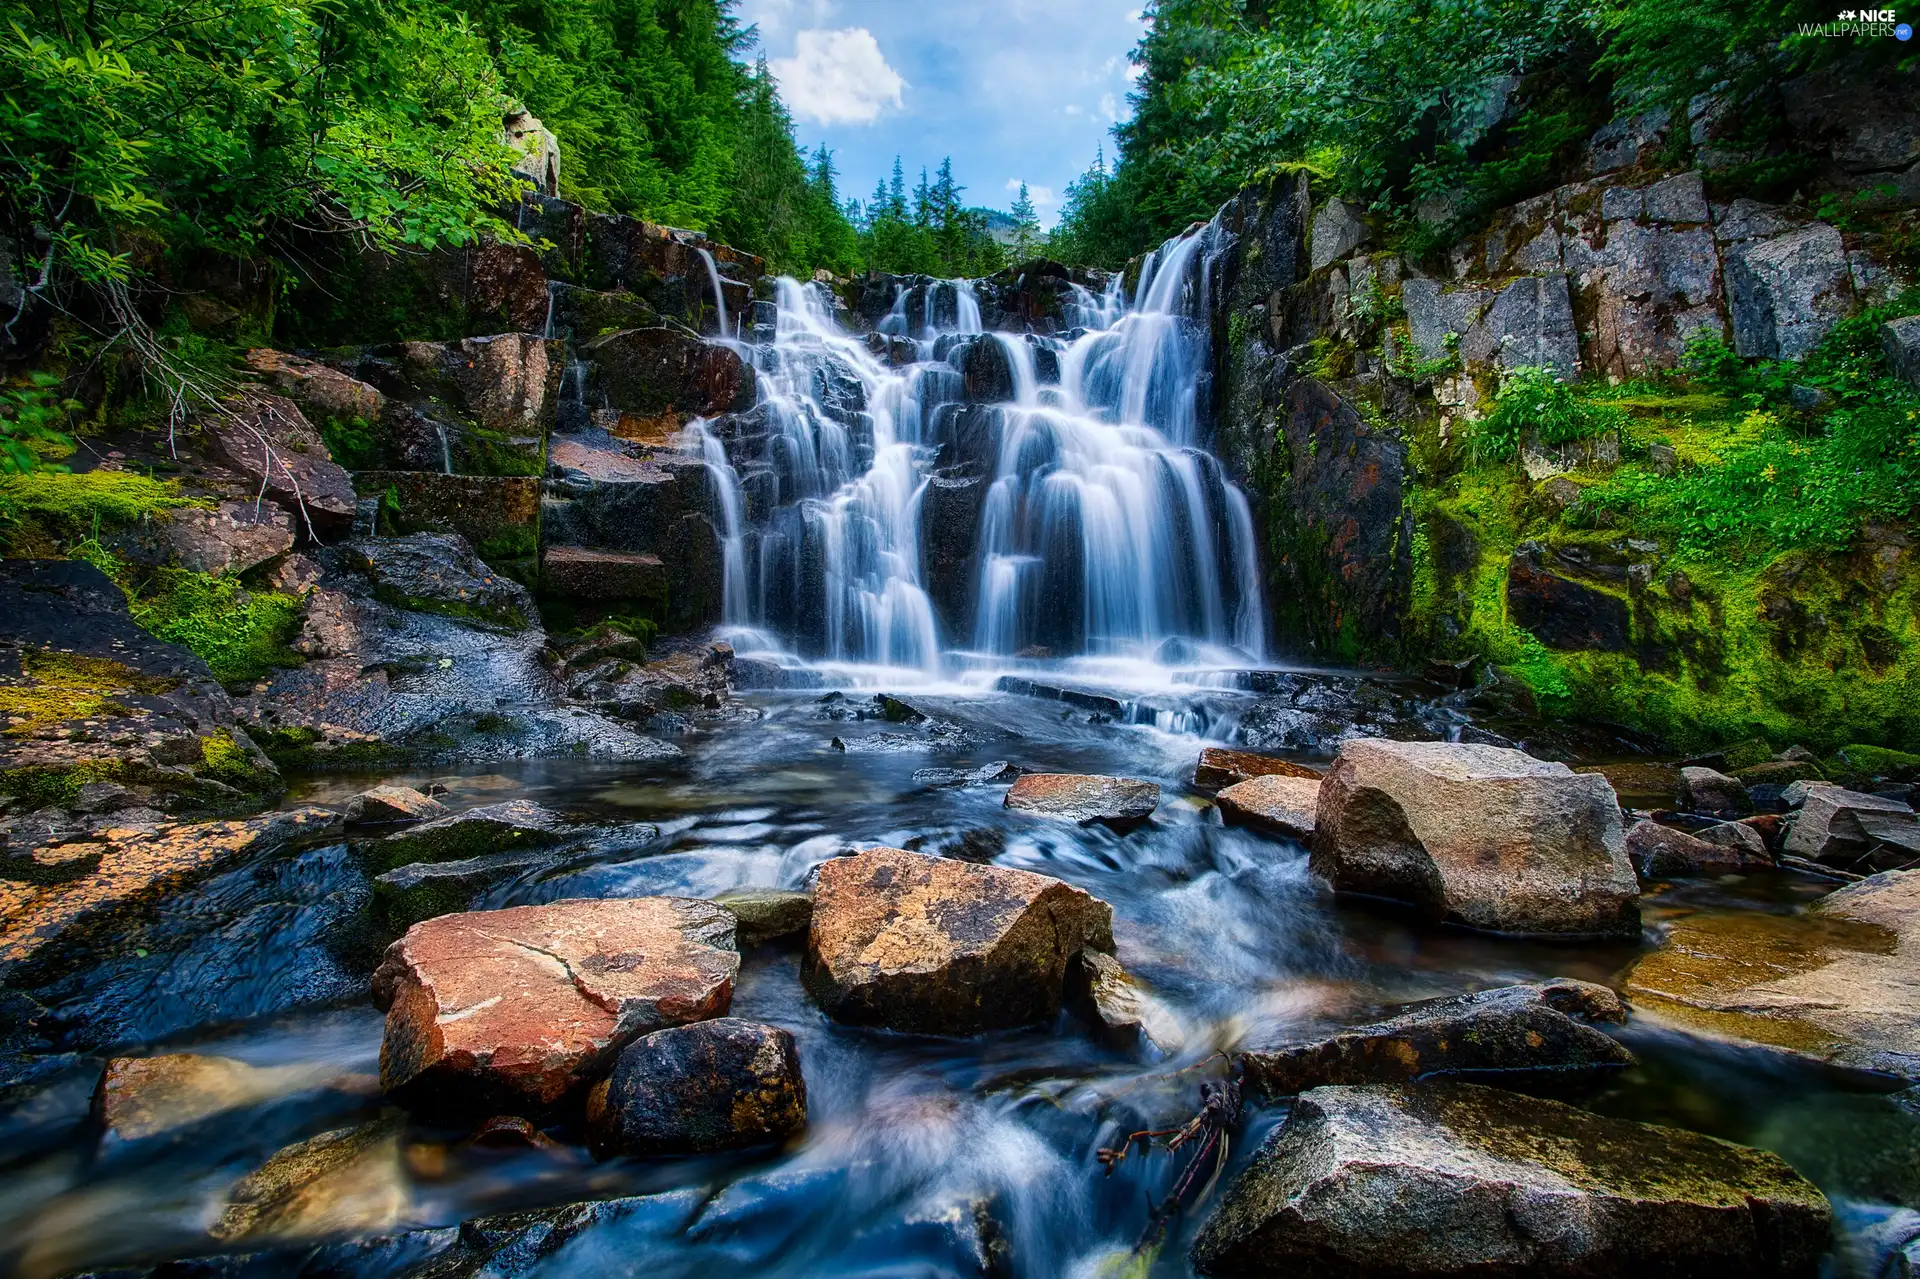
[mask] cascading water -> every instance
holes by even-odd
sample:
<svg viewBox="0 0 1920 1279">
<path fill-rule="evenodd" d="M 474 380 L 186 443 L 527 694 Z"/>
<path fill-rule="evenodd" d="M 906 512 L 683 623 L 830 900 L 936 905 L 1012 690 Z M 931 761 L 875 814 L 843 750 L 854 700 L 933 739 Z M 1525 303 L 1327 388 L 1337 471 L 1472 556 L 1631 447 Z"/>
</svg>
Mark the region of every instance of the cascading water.
<svg viewBox="0 0 1920 1279">
<path fill-rule="evenodd" d="M 1151 256 L 1131 306 L 1116 281 L 1099 295 L 1075 285 L 1066 317 L 1078 326 L 1062 339 L 982 330 L 980 301 L 972 281 L 921 280 L 899 286 L 877 332 L 912 342 L 901 366 L 835 322 L 832 297 L 821 287 L 780 280 L 774 342 L 751 351 L 759 373 L 760 405 L 693 440 L 720 479 L 729 623 L 767 629 L 810 657 L 939 673 L 960 664 L 1027 656 L 1152 656 L 1174 638 L 1236 650 L 1243 661 L 1262 657 L 1265 631 L 1249 505 L 1200 443 L 1209 359 L 1210 266 L 1223 234 L 1212 226 L 1167 244 Z"/>
<path fill-rule="evenodd" d="M 712 253 L 704 247 L 697 247 L 696 251 L 704 262 L 714 297 L 717 315 L 717 326 L 719 335 L 723 338 L 731 338 L 735 336 L 730 324 L 719 271 Z"/>
</svg>

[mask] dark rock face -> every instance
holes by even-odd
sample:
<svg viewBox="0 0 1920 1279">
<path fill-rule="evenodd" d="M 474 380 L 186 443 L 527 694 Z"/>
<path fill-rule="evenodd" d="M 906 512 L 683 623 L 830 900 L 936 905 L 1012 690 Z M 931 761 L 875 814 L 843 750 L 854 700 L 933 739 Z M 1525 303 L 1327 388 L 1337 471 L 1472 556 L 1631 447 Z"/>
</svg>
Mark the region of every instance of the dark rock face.
<svg viewBox="0 0 1920 1279">
<path fill-rule="evenodd" d="M 394 471 L 374 470 L 355 472 L 356 491 L 374 498 L 391 492 L 397 501 L 382 508 L 381 531 L 401 536 L 418 532 L 455 535 L 465 540 L 484 561 L 506 564 L 525 561 L 538 552 L 543 481 L 536 476 L 452 475 L 432 471 Z"/>
<path fill-rule="evenodd" d="M 1239 1055 L 1250 1091 L 1260 1096 L 1281 1098 L 1325 1085 L 1400 1083 L 1437 1075 L 1526 1074 L 1549 1077 L 1602 1075 L 1634 1064 L 1636 1058 L 1616 1041 L 1588 1023 L 1595 1021 L 1624 1023 L 1627 1013 L 1618 996 L 1604 986 L 1563 979 L 1535 985 L 1513 986 L 1417 1004 L 1384 1021 L 1349 1029 L 1322 1040 L 1251 1049 Z"/>
<path fill-rule="evenodd" d="M 966 400 L 978 404 L 996 404 L 1011 400 L 1014 395 L 1014 376 L 1010 358 L 1003 344 L 994 335 L 986 334 L 970 342 L 960 363 Z"/>
<path fill-rule="evenodd" d="M 793 1036 L 787 1031 L 734 1018 L 719 1018 L 646 1034 L 622 1050 L 608 1079 L 595 1087 L 588 1102 L 588 1120 L 597 1148 L 605 1152 L 644 1155 L 701 1153 L 781 1142 L 800 1132 L 806 1125 L 806 1089 Z"/>
<path fill-rule="evenodd" d="M 1193 1247 L 1195 1268 L 1205 1275 L 1280 1276 L 1310 1270 L 1356 1276 L 1580 1276 L 1743 1274 L 1812 1278 L 1828 1246 L 1831 1210 L 1824 1196 L 1777 1156 L 1678 1130 L 1598 1117 L 1565 1105 L 1467 1084 L 1320 1088 L 1304 1094 L 1225 1197 Z"/>
<path fill-rule="evenodd" d="M 1744 786 L 1737 780 L 1711 768 L 1692 766 L 1681 768 L 1682 786 L 1680 800 L 1682 807 L 1691 812 L 1717 816 L 1740 816 L 1752 811 L 1752 804 Z"/>
<path fill-rule="evenodd" d="M 530 594 L 518 583 L 495 572 L 473 554 L 471 547 L 458 535 L 419 533 L 402 537 L 363 539 L 348 548 L 373 584 L 376 597 L 398 607 L 441 613 L 465 620 L 517 630 L 538 616 Z"/>
<path fill-rule="evenodd" d="M 822 865 L 814 890 L 814 907 L 803 977 L 817 1001 L 835 1020 L 939 1034 L 963 1035 L 1039 1021 L 1059 1012 L 1067 962 L 1083 948 L 1112 950 L 1111 907 L 1058 880 L 1029 872 L 924 856 L 898 849 L 878 848 Z"/>
<path fill-rule="evenodd" d="M 620 417 L 612 432 L 625 438 L 661 442 L 693 418 L 749 410 L 754 404 L 755 375 L 733 350 L 691 337 L 676 329 L 653 328 L 614 333 L 590 343 L 585 349 L 594 371 L 593 388 Z"/>
<path fill-rule="evenodd" d="M 1579 583 L 1545 568 L 1539 550 L 1516 552 L 1509 562 L 1506 592 L 1509 614 L 1514 624 L 1524 628 L 1549 647 L 1563 650 L 1624 651 L 1631 647 L 1630 611 L 1626 599 Z"/>
<path fill-rule="evenodd" d="M 966 637 L 972 634 L 972 610 L 978 594 L 976 549 L 979 519 L 991 481 L 984 477 L 952 478 L 930 477 L 921 497 L 922 565 L 927 592 L 944 636 Z"/>
<path fill-rule="evenodd" d="M 407 863 L 375 877 L 372 886 L 371 912 L 387 937 L 399 936 L 418 922 L 470 910 L 480 895 L 498 886 L 552 864 L 555 853 L 543 847 L 514 848 L 510 846 L 464 859 Z"/>
<path fill-rule="evenodd" d="M 357 499 L 348 472 L 333 462 L 320 435 L 290 399 L 254 392 L 230 406 L 230 412 L 211 416 L 204 425 L 215 453 L 224 464 L 259 484 L 268 498 L 289 511 L 301 536 L 324 541 L 350 531 Z"/>
<path fill-rule="evenodd" d="M 1639 931 L 1638 884 L 1626 854 L 1617 799 L 1605 779 L 1503 748 L 1440 742 L 1396 742 L 1361 739 L 1346 743 L 1321 788 L 1313 848 L 1312 869 L 1341 891 L 1365 893 L 1411 903 L 1439 916 L 1489 931 L 1557 935 L 1634 935 Z"/>
<path fill-rule="evenodd" d="M 1636 824 L 1626 834 L 1627 851 L 1643 881 L 1661 878 L 1710 876 L 1771 868 L 1773 863 L 1763 852 L 1757 857 L 1750 848 L 1713 842 L 1644 819 Z M 1754 839 L 1757 844 L 1761 840 L 1756 832 Z"/>
</svg>

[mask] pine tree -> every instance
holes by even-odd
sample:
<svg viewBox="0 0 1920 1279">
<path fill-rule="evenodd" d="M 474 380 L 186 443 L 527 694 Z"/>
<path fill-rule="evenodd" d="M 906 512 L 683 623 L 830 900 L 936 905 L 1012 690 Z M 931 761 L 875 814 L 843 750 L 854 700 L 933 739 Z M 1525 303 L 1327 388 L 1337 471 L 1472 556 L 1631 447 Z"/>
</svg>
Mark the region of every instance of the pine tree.
<svg viewBox="0 0 1920 1279">
<path fill-rule="evenodd" d="M 1011 209 L 1014 235 L 1012 250 L 1017 261 L 1026 262 L 1038 251 L 1041 239 L 1039 223 L 1027 184 L 1023 180 Z"/>
<path fill-rule="evenodd" d="M 907 194 L 901 158 L 896 155 L 886 193 L 886 203 L 892 217 L 899 221 L 905 221 L 908 213 Z"/>
</svg>

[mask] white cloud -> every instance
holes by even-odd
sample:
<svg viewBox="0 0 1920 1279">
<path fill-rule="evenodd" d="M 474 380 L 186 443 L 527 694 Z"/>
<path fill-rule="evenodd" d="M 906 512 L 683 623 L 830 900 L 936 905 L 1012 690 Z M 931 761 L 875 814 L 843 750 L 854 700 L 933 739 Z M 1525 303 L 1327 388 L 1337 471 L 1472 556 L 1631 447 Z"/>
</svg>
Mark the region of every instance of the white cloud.
<svg viewBox="0 0 1920 1279">
<path fill-rule="evenodd" d="M 1138 82 L 1144 73 L 1145 68 L 1138 64 L 1130 63 L 1127 67 L 1124 74 L 1129 81 Z"/>
<path fill-rule="evenodd" d="M 1068 103 L 1064 109 L 1064 113 L 1069 116 L 1079 116 L 1083 113 L 1080 105 L 1075 103 Z"/>
<path fill-rule="evenodd" d="M 1029 198 L 1039 209 L 1057 204 L 1057 198 L 1052 188 L 1045 186 L 1029 186 Z"/>
<path fill-rule="evenodd" d="M 1100 110 L 1110 122 L 1117 123 L 1120 119 L 1117 99 L 1113 93 L 1102 94 L 1100 102 Z"/>
<path fill-rule="evenodd" d="M 888 63 L 872 33 L 864 27 L 835 30 L 805 30 L 797 33 L 794 57 L 771 60 L 769 66 L 781 86 L 781 94 L 796 119 L 825 125 L 874 122 L 887 106 L 900 107 L 906 82 Z"/>
</svg>

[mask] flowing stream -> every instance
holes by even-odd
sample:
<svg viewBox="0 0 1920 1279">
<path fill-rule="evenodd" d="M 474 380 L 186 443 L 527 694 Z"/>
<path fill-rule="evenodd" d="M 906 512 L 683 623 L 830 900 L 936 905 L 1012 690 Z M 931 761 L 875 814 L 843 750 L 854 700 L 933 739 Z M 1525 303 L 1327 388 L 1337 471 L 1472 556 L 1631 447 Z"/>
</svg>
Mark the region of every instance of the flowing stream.
<svg viewBox="0 0 1920 1279">
<path fill-rule="evenodd" d="M 1228 1050 L 1273 1035 L 1360 1024 L 1398 1002 L 1556 976 L 1612 981 L 1652 942 L 1550 945 L 1429 927 L 1388 909 L 1332 899 L 1309 875 L 1303 846 L 1227 827 L 1191 785 L 1197 752 L 1271 713 L 1275 680 L 1297 689 L 1289 715 L 1323 701 L 1434 697 L 1437 691 L 1283 669 L 1269 658 L 1248 505 L 1209 452 L 1202 399 L 1209 229 L 1153 254 L 1133 296 L 1076 288 L 1069 335 L 984 334 L 974 286 L 949 280 L 901 288 L 873 346 L 840 327 L 822 290 L 782 280 L 772 343 L 748 349 L 762 376 L 755 411 L 691 427 L 681 443 L 714 475 L 728 634 L 796 677 L 683 734 L 684 761 L 668 768 L 552 762 L 300 780 L 286 802 L 338 804 L 377 780 L 438 787 L 452 808 L 531 798 L 595 829 L 591 839 L 486 891 L 483 908 L 574 898 L 800 887 L 825 859 L 877 843 L 1049 873 L 1113 904 L 1119 960 L 1155 994 L 1175 1032 L 1159 1049 L 1106 1042 L 1075 1018 L 964 1040 L 881 1032 L 831 1023 L 802 991 L 796 949 L 769 945 L 746 954 L 731 1013 L 792 1031 L 807 1083 L 809 1128 L 787 1148 L 711 1158 L 594 1160 L 577 1115 L 532 1136 L 506 1128 L 485 1140 L 386 1111 L 367 1081 L 377 1072 L 383 1019 L 369 1004 L 368 873 L 346 844 L 269 857 L 170 898 L 91 966 L 50 975 L 13 1017 L 0 1104 L 0 1271 L 38 1279 L 121 1265 L 130 1273 L 422 1277 L 464 1220 L 617 1197 L 568 1240 L 551 1218 L 488 1229 L 529 1232 L 482 1274 L 583 1279 L 617 1275 L 1179 1277 L 1202 1210 L 1135 1252 L 1182 1166 L 1164 1153 L 1136 1156 L 1105 1176 L 1095 1152 L 1189 1118 Z M 1875 1274 L 1867 1239 L 1899 1217 L 1859 1153 L 1920 1149 L 1914 1115 L 1873 1087 L 1769 1052 L 1718 1045 L 1638 1019 L 1620 1033 L 1641 1060 L 1581 1104 L 1779 1150 L 1834 1197 L 1841 1235 L 1833 1274 Z M 208 1118 L 156 1142 L 104 1143 L 88 1114 L 104 1058 L 178 1052 L 230 1057 L 265 1071 Z M 1160 782 L 1164 800 L 1151 823 L 1126 833 L 1026 816 L 1002 807 L 1002 786 L 936 786 L 916 770 L 974 768 L 1002 759 L 1036 771 L 1103 773 Z M 306 1164 L 293 1197 L 237 1235 L 229 1223 L 242 1178 L 290 1144 L 344 1131 L 372 1134 L 345 1164 Z M 1699 909 L 1798 915 L 1825 886 L 1771 875 L 1685 883 L 1647 901 L 1648 920 Z M 1251 1107 L 1233 1135 L 1230 1179 L 1283 1113 Z M 927 720 L 903 727 L 857 687 L 901 693 Z M 243 1258 L 160 1273 L 144 1267 L 219 1252 Z"/>
</svg>

